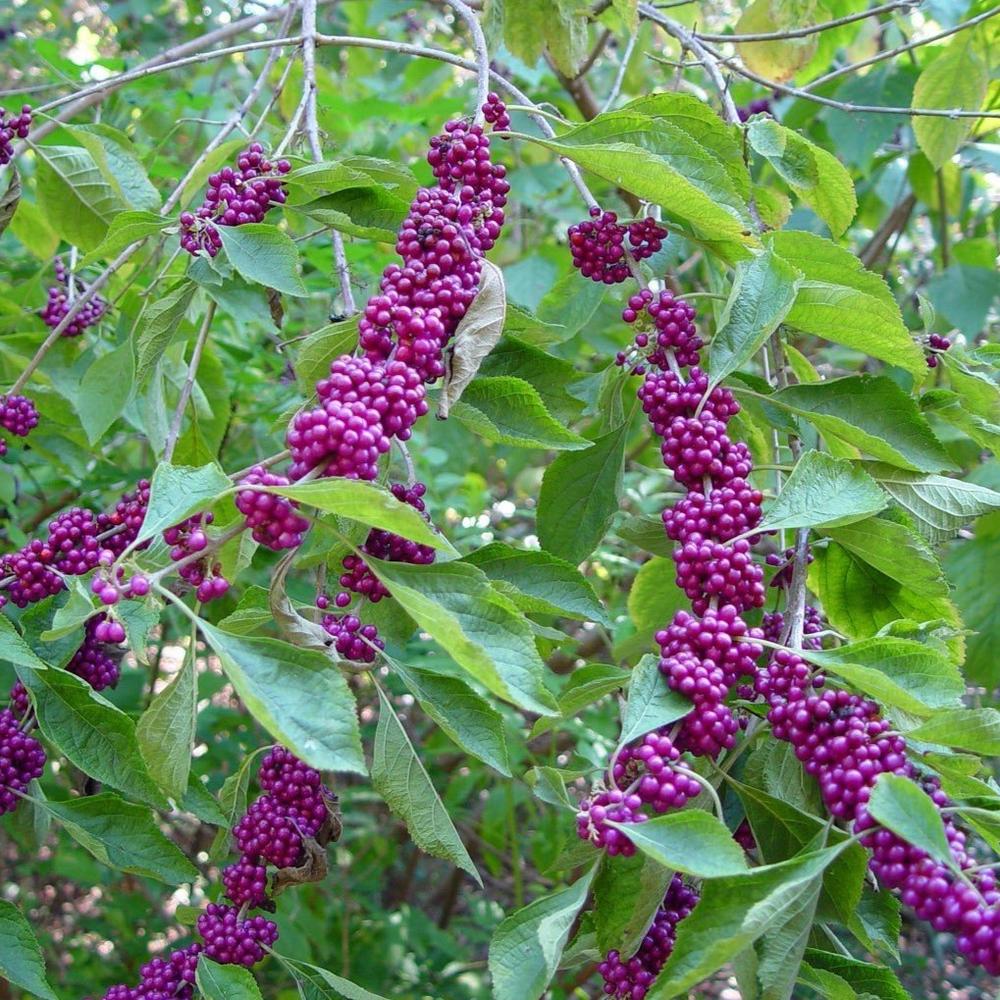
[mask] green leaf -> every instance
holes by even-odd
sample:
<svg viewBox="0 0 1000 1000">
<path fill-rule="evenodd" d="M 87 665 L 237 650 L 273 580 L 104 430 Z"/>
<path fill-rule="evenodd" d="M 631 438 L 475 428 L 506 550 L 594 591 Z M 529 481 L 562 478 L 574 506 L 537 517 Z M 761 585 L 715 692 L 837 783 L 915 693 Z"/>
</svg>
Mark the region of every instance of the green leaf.
<svg viewBox="0 0 1000 1000">
<path fill-rule="evenodd" d="M 178 524 L 193 514 L 207 508 L 233 484 L 217 464 L 211 463 L 197 468 L 174 466 L 162 461 L 156 468 L 151 479 L 149 503 L 144 521 L 137 537 L 137 542 L 155 537 L 167 528 Z"/>
<path fill-rule="evenodd" d="M 837 158 L 791 129 L 784 127 L 771 117 L 754 117 L 747 125 L 746 134 L 750 145 L 773 166 L 778 175 L 825 221 L 834 237 L 843 235 L 857 212 L 857 200 L 850 174 Z"/>
<path fill-rule="evenodd" d="M 899 900 L 888 890 L 875 891 L 867 886 L 848 924 L 850 930 L 871 953 L 888 952 L 897 962 L 899 958 L 898 944 L 901 928 L 901 916 Z"/>
<path fill-rule="evenodd" d="M 770 233 L 765 241 L 778 255 L 803 275 L 794 304 L 785 321 L 789 326 L 843 345 L 905 369 L 920 381 L 926 376 L 926 366 L 922 351 L 913 340 L 902 319 L 899 308 L 883 277 L 865 269 L 854 255 L 827 239 L 801 230 Z"/>
<path fill-rule="evenodd" d="M 10 231 L 32 255 L 47 264 L 59 247 L 60 239 L 39 204 L 22 199 L 17 206 L 17 210 L 10 222 Z"/>
<path fill-rule="evenodd" d="M 164 294 L 147 298 L 137 324 L 140 331 L 136 340 L 136 383 L 140 386 L 145 384 L 177 331 L 192 300 L 197 287 L 193 281 L 183 280 Z"/>
<path fill-rule="evenodd" d="M 766 1000 L 789 1000 L 793 995 L 801 960 L 813 930 L 822 889 L 820 881 L 816 881 L 789 910 L 784 919 L 758 940 L 756 977 L 761 987 L 760 996 Z"/>
<path fill-rule="evenodd" d="M 933 553 L 920 537 L 901 524 L 878 517 L 828 529 L 826 533 L 855 556 L 913 592 L 944 600 L 948 598 L 948 584 Z M 925 615 L 917 620 L 927 620 Z"/>
<path fill-rule="evenodd" d="M 862 375 L 845 377 L 813 384 L 789 386 L 768 397 L 768 401 L 808 420 L 824 435 L 832 435 L 881 460 L 905 469 L 927 472 L 934 472 L 955 467 L 948 453 L 934 435 L 914 400 L 887 377 Z"/>
<path fill-rule="evenodd" d="M 927 285 L 927 294 L 935 307 L 964 334 L 971 339 L 981 333 L 986 325 L 989 313 L 1000 291 L 1000 281 L 994 268 L 955 264 L 932 277 Z"/>
<path fill-rule="evenodd" d="M 180 801 L 187 792 L 197 717 L 197 688 L 194 655 L 187 655 L 180 670 L 170 684 L 156 695 L 137 723 L 136 734 L 144 761 L 150 774 L 164 792 L 176 801 Z"/>
<path fill-rule="evenodd" d="M 173 885 L 194 881 L 198 876 L 198 871 L 174 843 L 163 834 L 153 816 L 147 808 L 127 802 L 109 792 L 62 801 L 45 800 L 41 806 L 63 825 L 71 836 L 102 863 L 117 870 L 150 878 Z"/>
<path fill-rule="evenodd" d="M 879 775 L 867 806 L 868 812 L 879 823 L 909 843 L 924 851 L 936 860 L 954 869 L 957 865 L 950 848 L 939 809 L 924 790 L 909 778 L 889 773 Z"/>
<path fill-rule="evenodd" d="M 221 829 L 217 832 L 210 849 L 210 858 L 216 862 L 229 851 L 229 831 L 236 823 L 247 808 L 249 783 L 258 757 L 271 747 L 261 747 L 244 757 L 236 773 L 228 776 L 223 783 L 218 794 L 218 806 L 224 821 Z"/>
<path fill-rule="evenodd" d="M 58 1000 L 46 978 L 44 961 L 41 950 L 28 921 L 13 903 L 0 898 L 0 973 L 10 984 L 44 1000 Z"/>
<path fill-rule="evenodd" d="M 903 988 L 895 974 L 888 968 L 867 963 L 842 955 L 809 948 L 806 952 L 805 957 L 810 966 L 836 975 L 847 982 L 862 996 L 874 997 L 880 1000 L 911 1000 L 910 994 Z"/>
<path fill-rule="evenodd" d="M 730 294 L 718 323 L 718 331 L 712 341 L 708 370 L 714 384 L 751 359 L 784 320 L 793 304 L 802 276 L 797 269 L 776 255 L 769 247 L 738 264 Z"/>
<path fill-rule="evenodd" d="M 274 226 L 261 223 L 249 223 L 241 226 L 219 226 L 218 230 L 228 259 L 239 274 L 245 279 L 293 296 L 302 297 L 307 294 L 298 272 L 299 255 L 295 245 L 288 235 Z"/>
<path fill-rule="evenodd" d="M 409 200 L 378 186 L 344 190 L 319 198 L 297 208 L 314 220 L 348 235 L 371 241 L 391 244 L 395 241 L 397 231 L 407 212 Z"/>
<path fill-rule="evenodd" d="M 804 37 L 777 38 L 738 44 L 741 60 L 754 72 L 777 82 L 786 82 L 810 62 L 817 50 L 818 40 L 814 34 Z M 784 30 L 812 22 L 813 7 L 809 0 L 776 4 L 765 0 L 755 0 L 745 8 L 733 30 L 737 35 L 752 34 L 781 34 Z"/>
<path fill-rule="evenodd" d="M 132 720 L 91 688 L 84 680 L 64 670 L 49 669 L 35 670 L 17 666 L 18 676 L 31 695 L 41 731 L 73 764 L 95 779 L 157 807 L 166 807 L 166 802 L 143 763 Z"/>
<path fill-rule="evenodd" d="M 629 683 L 629 696 L 625 707 L 619 744 L 623 746 L 653 730 L 684 717 L 691 711 L 691 703 L 687 698 L 672 690 L 666 685 L 659 669 L 659 658 L 647 653 L 633 669 Z"/>
<path fill-rule="evenodd" d="M 805 527 L 834 527 L 865 519 L 883 510 L 889 500 L 874 480 L 858 464 L 835 458 L 816 450 L 810 450 L 800 458 L 777 498 L 765 507 L 762 523 L 759 528 L 760 532 Z"/>
<path fill-rule="evenodd" d="M 674 223 L 726 261 L 749 257 L 749 247 L 756 245 L 745 200 L 726 171 L 698 141 L 673 124 L 624 111 L 605 114 L 554 139 L 520 136 L 523 140 L 532 141 L 574 161 L 585 170 L 628 190 L 642 200 L 661 205 L 666 221 Z"/>
<path fill-rule="evenodd" d="M 493 982 L 494 1000 L 539 1000 L 557 969 L 570 932 L 579 912 L 585 903 L 596 869 L 596 865 L 570 886 L 534 900 L 502 921 L 494 933 L 490 945 L 488 963 Z"/>
<path fill-rule="evenodd" d="M 477 870 L 392 705 L 380 687 L 379 691 L 380 709 L 373 750 L 372 783 L 394 814 L 403 819 L 414 842 L 426 853 L 449 860 L 471 875 L 481 887 L 483 883 Z"/>
<path fill-rule="evenodd" d="M 556 715 L 556 702 L 544 684 L 546 669 L 538 653 L 530 626 L 525 619 L 511 609 L 509 602 L 493 590 L 482 571 L 461 561 L 422 566 L 385 562 L 368 557 L 369 566 L 421 628 L 427 632 L 466 670 L 493 693 L 519 707 L 545 715 Z"/>
<path fill-rule="evenodd" d="M 547 468 L 543 477 L 538 503 L 537 526 L 539 538 L 544 549 L 574 564 L 578 564 L 590 555 L 601 541 L 618 506 L 623 472 L 625 443 L 628 436 L 628 422 L 596 440 L 588 449 L 578 453 L 560 455 Z"/>
<path fill-rule="evenodd" d="M 288 969 L 300 987 L 300 994 L 304 997 L 308 996 L 309 1000 L 325 1000 L 332 995 L 345 1000 L 387 1000 L 385 998 L 361 987 L 325 969 L 272 952 L 275 957 Z M 307 995 L 301 988 L 304 983 L 312 988 Z"/>
<path fill-rule="evenodd" d="M 824 651 L 809 651 L 806 655 L 809 660 L 847 680 L 853 687 L 879 702 L 921 717 L 928 716 L 936 709 L 959 706 L 965 690 L 965 683 L 958 668 L 949 658 L 926 644 L 908 639 L 882 636 Z"/>
<path fill-rule="evenodd" d="M 648 994 L 649 1000 L 667 1000 L 701 982 L 773 928 L 780 926 L 793 914 L 799 911 L 803 897 L 813 893 L 824 871 L 841 853 L 844 845 L 837 845 L 775 865 L 760 867 L 750 871 L 709 880 L 704 883 L 700 902 L 691 915 L 679 924 L 676 945 L 671 956 Z"/>
<path fill-rule="evenodd" d="M 634 515 L 621 522 L 616 528 L 616 534 L 623 541 L 654 555 L 669 559 L 674 549 L 674 544 L 665 533 L 662 517 L 651 515 Z M 665 603 L 655 600 L 650 603 Z M 640 573 L 647 563 L 643 563 Z M 669 566 L 671 573 L 673 573 L 673 567 Z"/>
<path fill-rule="evenodd" d="M 913 92 L 913 107 L 953 110 L 977 110 L 982 107 L 990 78 L 987 68 L 966 38 L 962 36 L 954 39 L 942 53 L 921 71 Z M 973 127 L 975 118 L 914 117 L 913 129 L 918 145 L 936 169 L 940 169 L 954 154 Z"/>
<path fill-rule="evenodd" d="M 536 389 L 523 379 L 511 376 L 478 377 L 470 382 L 459 399 L 452 404 L 449 413 L 475 432 L 491 441 L 526 448 L 566 450 L 589 449 L 591 442 L 569 430 L 549 413 Z"/>
<path fill-rule="evenodd" d="M 511 777 L 510 762 L 506 743 L 503 717 L 481 696 L 460 679 L 394 661 L 393 670 L 415 697 L 426 714 L 458 745 L 507 777 Z"/>
<path fill-rule="evenodd" d="M 324 512 L 336 514 L 370 526 L 392 532 L 435 549 L 453 552 L 453 548 L 444 536 L 434 530 L 423 516 L 411 506 L 400 501 L 386 489 L 363 481 L 338 478 L 327 478 L 297 485 L 271 487 L 266 491 L 288 497 Z"/>
<path fill-rule="evenodd" d="M 640 853 L 629 857 L 604 855 L 593 885 L 594 913 L 598 945 L 602 954 L 614 949 L 624 956 L 630 956 L 637 950 L 663 900 L 674 873 L 649 856 Z"/>
<path fill-rule="evenodd" d="M 207 1000 L 262 1000 L 261 993 L 255 979 L 249 970 L 239 965 L 221 965 L 203 955 L 199 957 L 196 969 L 196 985 Z"/>
<path fill-rule="evenodd" d="M 124 343 L 113 350 L 97 357 L 82 377 L 77 402 L 77 410 L 90 444 L 97 442 L 121 413 L 129 401 L 135 389 L 133 352 L 130 343 Z"/>
<path fill-rule="evenodd" d="M 967 709 L 937 712 L 931 718 L 907 733 L 908 738 L 969 751 L 986 756 L 1000 755 L 1000 712 L 991 708 Z"/>
<path fill-rule="evenodd" d="M 954 537 L 962 527 L 980 515 L 1000 509 L 1000 493 L 979 484 L 937 475 L 921 475 L 879 463 L 873 463 L 865 467 L 898 504 L 911 515 L 921 533 L 933 544 Z"/>
<path fill-rule="evenodd" d="M 814 549 L 815 561 L 809 572 L 810 589 L 819 596 L 823 609 L 834 628 L 853 639 L 866 639 L 877 633 L 882 627 L 900 619 L 919 621 L 942 619 L 959 628 L 960 624 L 955 608 L 947 597 L 934 597 L 911 588 L 871 566 L 866 559 L 832 541 L 827 547 Z"/>
<path fill-rule="evenodd" d="M 125 211 L 115 215 L 104 237 L 98 245 L 86 255 L 81 262 L 84 267 L 103 259 L 110 259 L 135 242 L 160 233 L 172 224 L 172 220 L 152 212 L 144 211 Z"/>
<path fill-rule="evenodd" d="M 503 542 L 494 542 L 465 556 L 462 561 L 478 567 L 491 581 L 509 584 L 518 593 L 512 597 L 520 608 L 528 613 L 560 615 L 584 621 L 592 621 L 607 625 L 609 620 L 590 583 L 575 566 L 545 552 L 515 548 Z"/>
<path fill-rule="evenodd" d="M 16 667 L 20 665 L 40 672 L 48 669 L 46 665 L 31 648 L 18 632 L 13 623 L 4 615 L 0 615 L 0 660 L 7 662 Z"/>
<path fill-rule="evenodd" d="M 585 707 L 596 702 L 608 694 L 622 689 L 629 683 L 630 673 L 617 666 L 605 664 L 587 664 L 573 672 L 559 697 L 560 712 L 564 718 L 574 717 Z"/>
<path fill-rule="evenodd" d="M 120 131 L 102 122 L 79 126 L 71 126 L 70 131 L 90 153 L 105 179 L 124 203 L 134 209 L 155 211 L 161 207 L 161 197 L 151 182 L 128 137 Z"/>
<path fill-rule="evenodd" d="M 638 824 L 608 823 L 625 834 L 639 850 L 668 869 L 680 871 L 698 878 L 716 878 L 742 873 L 748 869 L 743 850 L 735 841 L 727 827 L 712 815 L 697 808 L 689 808 L 676 812 L 654 817 L 647 822 Z"/>
<path fill-rule="evenodd" d="M 125 208 L 117 194 L 102 174 L 90 153 L 83 148 L 67 146 L 36 146 L 37 164 L 37 191 L 40 204 L 48 219 L 61 237 L 71 244 L 89 251 L 101 242 L 113 217 Z"/>
<path fill-rule="evenodd" d="M 329 375 L 331 362 L 341 355 L 351 352 L 358 342 L 358 323 L 356 318 L 351 318 L 344 321 L 324 326 L 310 334 L 299 346 L 294 365 L 297 380 L 304 393 L 311 394 L 314 390 L 315 383 Z"/>
<path fill-rule="evenodd" d="M 236 636 L 200 620 L 199 627 L 206 640 L 219 657 L 224 670 L 249 711 L 272 736 L 312 766 L 320 770 L 366 773 L 354 696 L 336 665 L 324 653 L 300 648 L 276 639 Z"/>
</svg>

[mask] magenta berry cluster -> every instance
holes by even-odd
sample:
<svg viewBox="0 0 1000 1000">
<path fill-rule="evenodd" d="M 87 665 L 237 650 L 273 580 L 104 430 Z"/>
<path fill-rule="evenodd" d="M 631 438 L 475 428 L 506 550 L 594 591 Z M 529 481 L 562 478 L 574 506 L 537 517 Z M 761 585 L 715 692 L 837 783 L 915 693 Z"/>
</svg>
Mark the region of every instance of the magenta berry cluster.
<svg viewBox="0 0 1000 1000">
<path fill-rule="evenodd" d="M 136 540 L 143 524 L 150 497 L 150 480 L 143 479 L 138 481 L 134 489 L 123 494 L 112 511 L 98 515 L 98 523 L 102 537 L 102 545 L 117 557 Z M 148 546 L 148 542 L 139 547 L 144 548 Z"/>
<path fill-rule="evenodd" d="M 374 662 L 378 650 L 384 649 L 384 643 L 379 637 L 377 629 L 373 624 L 363 624 L 355 614 L 341 615 L 329 614 L 323 617 L 322 626 L 333 639 L 333 646 L 343 659 L 364 663 Z"/>
<path fill-rule="evenodd" d="M 568 242 L 573 264 L 583 275 L 598 283 L 617 284 L 628 279 L 630 272 L 627 255 L 638 261 L 647 259 L 660 250 L 668 232 L 651 217 L 624 224 L 619 223 L 617 214 L 595 206 L 590 209 L 590 218 L 570 226 L 568 230 Z"/>
<path fill-rule="evenodd" d="M 20 802 L 19 794 L 26 791 L 31 781 L 41 776 L 43 772 L 46 756 L 41 744 L 27 733 L 21 731 L 20 718 L 11 708 L 0 711 L 0 815 L 14 811 Z"/>
<path fill-rule="evenodd" d="M 124 640 L 124 630 L 120 624 L 109 622 L 103 613 L 92 618 L 86 623 L 84 640 L 67 664 L 66 669 L 84 680 L 93 690 L 98 691 L 113 687 L 117 684 L 120 676 L 119 658 L 108 652 L 106 645 L 113 643 L 114 639 L 108 639 L 108 626 L 114 624 L 118 626 Z"/>
<path fill-rule="evenodd" d="M 269 161 L 260 143 L 253 143 L 237 157 L 236 167 L 228 166 L 210 176 L 203 204 L 194 212 L 183 212 L 180 217 L 181 233 L 180 246 L 194 256 L 203 251 L 210 257 L 215 257 L 223 244 L 217 226 L 229 227 L 262 222 L 269 208 L 286 201 L 285 187 L 281 178 L 290 171 L 292 165 L 287 160 Z"/>
<path fill-rule="evenodd" d="M 494 130 L 505 131 L 510 129 L 511 121 L 505 105 L 499 95 L 494 92 L 490 92 L 482 109 L 485 121 L 492 125 Z"/>
<path fill-rule="evenodd" d="M 15 115 L 0 107 L 0 166 L 6 165 L 12 160 L 14 151 L 13 147 L 15 138 L 24 139 L 28 137 L 32 121 L 32 106 L 24 103 L 19 114 Z"/>
<path fill-rule="evenodd" d="M 309 522 L 297 512 L 298 506 L 295 502 L 280 496 L 259 490 L 245 488 L 237 492 L 235 499 L 236 506 L 243 515 L 254 539 L 259 543 L 275 551 L 296 547 L 301 544 L 304 533 L 308 530 Z M 288 478 L 268 471 L 261 465 L 252 468 L 240 482 L 241 487 L 260 486 L 288 486 Z"/>
<path fill-rule="evenodd" d="M 435 560 L 435 550 L 429 546 L 414 542 L 391 532 L 380 529 L 372 529 L 361 548 L 362 552 L 379 560 L 424 565 L 428 565 Z M 343 557 L 342 564 L 344 570 L 339 579 L 340 585 L 345 589 L 335 596 L 336 607 L 347 607 L 351 602 L 353 593 L 361 596 L 373 604 L 390 595 L 388 590 L 370 569 L 362 556 L 351 554 Z M 409 486 L 394 482 L 390 487 L 392 493 L 399 500 L 415 508 L 428 519 L 423 498 L 426 492 L 425 483 L 415 483 Z"/>
<path fill-rule="evenodd" d="M 770 115 L 772 112 L 772 102 L 770 98 L 759 98 L 751 101 L 745 105 L 737 106 L 737 113 L 741 122 L 745 122 L 754 115 L 761 114 L 766 114 Z"/>
<path fill-rule="evenodd" d="M 926 357 L 926 363 L 929 368 L 936 368 L 939 362 L 938 355 L 949 350 L 952 346 L 952 342 L 949 338 L 936 334 L 930 334 L 927 340 L 929 351 Z"/>
<path fill-rule="evenodd" d="M 617 355 L 616 364 L 629 367 L 633 374 L 643 375 L 650 365 L 654 371 L 674 375 L 676 380 L 675 390 L 679 390 L 686 384 L 676 369 L 697 365 L 703 342 L 697 333 L 694 322 L 695 309 L 667 289 L 655 294 L 647 288 L 630 297 L 622 314 L 623 321 L 637 327 L 633 343 L 628 350 Z M 707 376 L 699 371 L 691 371 L 689 395 L 707 390 Z M 673 363 L 673 369 L 668 362 L 668 355 Z"/>
<path fill-rule="evenodd" d="M 806 605 L 804 609 L 802 648 L 808 650 L 822 649 L 822 638 L 818 634 L 823 632 L 826 626 L 821 613 L 818 609 L 810 605 Z M 786 621 L 782 612 L 770 612 L 764 614 L 761 625 L 764 639 L 771 642 L 780 642 Z"/>
<path fill-rule="evenodd" d="M 0 428 L 17 437 L 25 437 L 39 424 L 39 415 L 34 403 L 27 397 L 20 395 L 2 395 L 0 399 Z M 5 438 L 0 435 L 0 458 L 7 453 L 8 444 Z"/>
<path fill-rule="evenodd" d="M 54 265 L 56 284 L 48 289 L 46 306 L 41 312 L 41 317 L 47 326 L 53 329 L 57 327 L 69 313 L 75 299 L 81 294 L 82 290 L 75 276 L 70 274 L 62 260 L 56 257 Z M 89 327 L 97 324 L 106 313 L 109 304 L 100 295 L 94 295 L 78 311 L 62 332 L 63 337 L 77 337 Z"/>
<path fill-rule="evenodd" d="M 209 548 L 209 539 L 203 527 L 213 523 L 214 515 L 209 512 L 195 514 L 179 524 L 167 529 L 163 532 L 164 541 L 171 546 L 170 558 L 177 563 Z M 197 600 L 203 603 L 222 597 L 228 592 L 229 583 L 222 572 L 221 564 L 207 556 L 182 563 L 178 570 L 180 577 L 195 588 Z"/>
<path fill-rule="evenodd" d="M 204 940 L 203 954 L 220 964 L 231 964 L 250 967 L 261 961 L 266 954 L 265 950 L 275 943 L 278 937 L 277 925 L 259 914 L 241 919 L 237 907 L 211 902 L 197 920 L 197 930 Z"/>
<path fill-rule="evenodd" d="M 598 967 L 604 981 L 603 993 L 614 1000 L 644 1000 L 651 986 L 672 952 L 676 939 L 677 925 L 691 913 L 699 898 L 697 891 L 675 874 L 647 932 L 634 955 L 626 960 L 616 950 L 610 951 Z"/>
</svg>

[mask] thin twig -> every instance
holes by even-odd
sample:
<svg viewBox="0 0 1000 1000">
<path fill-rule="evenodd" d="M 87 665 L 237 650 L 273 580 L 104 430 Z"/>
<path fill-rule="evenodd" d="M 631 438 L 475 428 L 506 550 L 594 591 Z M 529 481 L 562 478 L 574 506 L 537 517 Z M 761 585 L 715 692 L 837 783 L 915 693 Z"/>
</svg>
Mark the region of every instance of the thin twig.
<svg viewBox="0 0 1000 1000">
<path fill-rule="evenodd" d="M 638 39 L 638 29 L 630 36 L 620 62 L 617 73 L 610 92 L 602 108 L 601 113 L 607 112 L 615 103 L 622 87 L 629 62 Z"/>
<path fill-rule="evenodd" d="M 444 0 L 462 19 L 469 31 L 474 50 L 477 69 L 477 94 L 474 120 L 476 124 L 482 124 L 484 120 L 483 106 L 485 105 L 489 89 L 489 55 L 486 40 L 479 20 L 468 4 L 460 0 Z"/>
<path fill-rule="evenodd" d="M 182 387 L 164 449 L 163 461 L 170 462 L 179 437 L 185 411 L 192 392 L 201 358 L 215 312 L 216 304 L 212 300 L 208 307 L 195 343 L 185 380 Z"/>
</svg>

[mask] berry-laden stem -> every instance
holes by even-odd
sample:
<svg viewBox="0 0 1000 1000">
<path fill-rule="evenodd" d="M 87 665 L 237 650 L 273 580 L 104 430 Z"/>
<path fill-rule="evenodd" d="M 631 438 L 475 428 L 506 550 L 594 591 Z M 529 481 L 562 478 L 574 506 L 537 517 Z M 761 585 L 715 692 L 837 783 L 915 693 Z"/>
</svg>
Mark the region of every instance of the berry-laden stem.
<svg viewBox="0 0 1000 1000">
<path fill-rule="evenodd" d="M 169 431 L 164 450 L 163 461 L 170 463 L 179 437 L 185 411 L 193 389 L 202 355 L 216 310 L 216 302 L 210 301 L 196 339 L 187 371 Z"/>
</svg>

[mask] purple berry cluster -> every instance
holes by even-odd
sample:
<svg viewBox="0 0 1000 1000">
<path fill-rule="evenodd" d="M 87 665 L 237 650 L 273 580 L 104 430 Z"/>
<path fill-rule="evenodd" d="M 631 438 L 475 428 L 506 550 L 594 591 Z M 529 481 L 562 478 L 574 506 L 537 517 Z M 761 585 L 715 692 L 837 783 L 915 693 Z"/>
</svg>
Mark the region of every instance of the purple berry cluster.
<svg viewBox="0 0 1000 1000">
<path fill-rule="evenodd" d="M 41 317 L 47 326 L 53 329 L 59 325 L 69 312 L 75 299 L 82 291 L 75 277 L 70 274 L 60 258 L 56 258 L 54 265 L 57 284 L 48 289 L 46 306 L 41 312 Z M 108 304 L 100 295 L 95 295 L 80 309 L 62 332 L 63 337 L 77 337 L 89 327 L 97 324 L 107 311 Z"/>
<path fill-rule="evenodd" d="M 0 815 L 14 811 L 20 802 L 19 793 L 25 792 L 29 784 L 43 773 L 46 756 L 41 744 L 26 732 L 22 732 L 19 715 L 9 708 L 0 711 Z"/>
<path fill-rule="evenodd" d="M 772 102 L 770 98 L 759 98 L 751 101 L 745 105 L 737 106 L 737 113 L 741 122 L 745 122 L 754 115 L 759 114 L 766 114 L 770 115 L 772 112 Z"/>
<path fill-rule="evenodd" d="M 818 634 L 823 632 L 826 626 L 821 613 L 818 609 L 810 605 L 806 605 L 804 611 L 802 647 L 807 650 L 816 650 L 822 648 L 822 639 Z M 762 623 L 763 639 L 772 642 L 780 642 L 785 622 L 783 612 L 764 613 Z"/>
<path fill-rule="evenodd" d="M 321 475 L 367 480 L 377 479 L 379 458 L 390 449 L 392 437 L 404 441 L 410 437 L 412 426 L 428 409 L 423 382 L 417 371 L 399 360 L 384 362 L 344 355 L 331 362 L 330 376 L 317 383 L 318 405 L 312 409 L 300 411 L 293 419 L 287 435 L 287 442 L 293 461 L 288 473 L 293 481 L 319 468 Z"/>
<path fill-rule="evenodd" d="M 442 353 L 475 296 L 479 286 L 482 256 L 493 246 L 501 231 L 509 188 L 505 166 L 491 162 L 490 140 L 482 127 L 465 120 L 447 121 L 443 133 L 431 139 L 428 160 L 438 185 L 419 189 L 399 230 L 396 248 L 402 262 L 385 268 L 377 294 L 368 301 L 359 324 L 360 343 L 370 359 L 383 362 L 391 357 L 417 372 L 423 382 L 432 382 L 444 374 Z M 495 94 L 483 109 L 489 121 L 506 124 L 506 108 Z"/>
<path fill-rule="evenodd" d="M 323 617 L 321 625 L 333 639 L 333 645 L 339 655 L 344 659 L 356 662 L 367 663 L 374 662 L 377 654 L 375 646 L 379 650 L 384 649 L 384 642 L 379 638 L 377 628 L 370 624 L 364 625 L 355 614 L 336 615 L 328 614 Z"/>
<path fill-rule="evenodd" d="M 379 560 L 424 565 L 428 565 L 435 560 L 435 549 L 409 540 L 394 533 L 379 529 L 372 529 L 361 548 L 362 552 Z M 341 608 L 347 607 L 352 601 L 351 593 L 357 594 L 374 604 L 391 594 L 375 575 L 361 556 L 351 554 L 344 557 L 342 564 L 345 571 L 339 578 L 340 585 L 346 589 L 335 596 L 335 605 Z M 425 483 L 416 483 L 410 486 L 394 483 L 390 487 L 392 493 L 399 500 L 412 506 L 428 519 L 423 498 L 426 491 Z"/>
<path fill-rule="evenodd" d="M 673 391 L 680 391 L 685 384 L 676 371 L 671 370 L 667 361 L 668 355 L 673 355 L 674 368 L 696 366 L 703 341 L 698 337 L 694 322 L 695 310 L 665 288 L 657 296 L 647 288 L 630 297 L 622 314 L 623 320 L 638 329 L 629 351 L 618 353 L 616 363 L 620 366 L 629 366 L 632 374 L 643 375 L 650 365 L 661 373 L 673 374 L 677 380 Z M 707 376 L 699 371 L 692 371 L 688 396 L 699 393 L 698 400 L 708 388 Z"/>
<path fill-rule="evenodd" d="M 647 259 L 660 250 L 668 232 L 651 217 L 624 224 L 619 223 L 616 213 L 602 210 L 595 206 L 590 209 L 591 218 L 570 226 L 568 230 L 568 242 L 574 266 L 585 276 L 598 283 L 613 284 L 624 282 L 630 275 L 627 254 L 637 261 Z"/>
<path fill-rule="evenodd" d="M 699 898 L 697 891 L 683 882 L 679 875 L 675 874 L 647 932 L 635 954 L 624 961 L 617 950 L 610 951 L 598 968 L 604 980 L 603 993 L 614 1000 L 643 1000 L 651 986 L 672 952 L 675 943 L 677 925 L 691 913 Z"/>
<path fill-rule="evenodd" d="M 309 522 L 296 512 L 298 506 L 295 502 L 274 494 L 247 488 L 239 491 L 235 498 L 236 506 L 243 515 L 255 541 L 275 551 L 296 547 L 301 544 L 304 533 L 308 530 Z M 240 482 L 240 486 L 288 486 L 288 478 L 268 471 L 262 466 L 255 466 Z"/>
<path fill-rule="evenodd" d="M 262 222 L 268 210 L 275 204 L 283 204 L 286 199 L 285 187 L 281 178 L 290 171 L 291 165 L 285 159 L 273 163 L 267 159 L 261 144 L 253 143 L 240 154 L 235 167 L 228 166 L 209 177 L 204 202 L 195 212 L 183 212 L 180 217 L 181 232 L 180 246 L 194 256 L 203 251 L 210 257 L 215 257 L 223 244 L 217 226 L 234 226 Z"/>
<path fill-rule="evenodd" d="M 511 121 L 505 105 L 499 95 L 494 92 L 490 92 L 482 109 L 484 118 L 495 130 L 504 131 L 509 130 L 511 126 Z"/>
<path fill-rule="evenodd" d="M 24 139 L 28 137 L 32 120 L 32 106 L 24 103 L 19 114 L 15 115 L 0 107 L 0 167 L 12 161 L 14 151 L 13 146 L 15 138 Z"/>
<path fill-rule="evenodd" d="M 0 397 L 0 427 L 11 434 L 18 437 L 25 437 L 39 424 L 39 415 L 34 403 L 29 398 L 19 395 L 5 395 Z M 0 458 L 7 453 L 8 443 L 4 437 L 0 436 Z"/>
<path fill-rule="evenodd" d="M 163 532 L 164 541 L 171 546 L 170 557 L 174 562 L 180 562 L 209 548 L 209 540 L 203 526 L 211 525 L 215 516 L 210 512 L 196 514 Z M 208 556 L 183 563 L 178 570 L 179 576 L 195 588 L 197 600 L 203 603 L 222 597 L 228 592 L 229 583 L 222 573 L 221 564 L 217 562 L 210 562 Z"/>
<path fill-rule="evenodd" d="M 123 494 L 112 511 L 98 515 L 98 523 L 102 537 L 102 545 L 117 557 L 137 538 L 144 520 L 150 497 L 150 480 L 143 479 L 138 481 L 134 489 Z M 139 548 L 145 548 L 149 543 L 145 543 Z"/>
<path fill-rule="evenodd" d="M 928 344 L 929 352 L 926 357 L 926 363 L 929 368 L 936 368 L 939 362 L 938 355 L 949 350 L 952 345 L 952 341 L 948 338 L 935 334 L 930 334 L 928 338 Z"/>
</svg>

